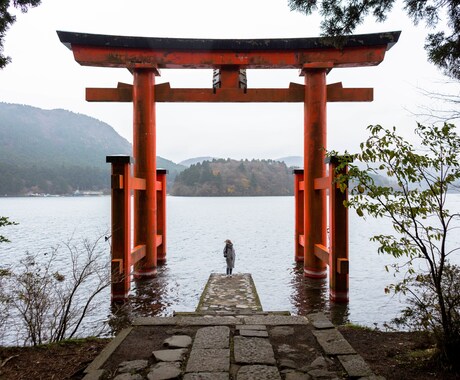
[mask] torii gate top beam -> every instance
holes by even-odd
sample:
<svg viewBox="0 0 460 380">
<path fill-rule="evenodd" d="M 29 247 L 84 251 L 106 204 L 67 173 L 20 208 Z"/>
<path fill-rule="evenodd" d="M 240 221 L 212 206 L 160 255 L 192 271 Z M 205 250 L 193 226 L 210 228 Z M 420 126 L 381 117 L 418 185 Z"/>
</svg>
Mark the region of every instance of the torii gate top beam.
<svg viewBox="0 0 460 380">
<path fill-rule="evenodd" d="M 288 68 L 292 69 L 315 68 L 354 67 L 378 65 L 384 58 L 385 52 L 391 48 L 398 40 L 400 32 L 393 32 L 346 36 L 341 37 L 343 41 L 340 47 L 336 47 L 334 40 L 328 37 L 281 39 L 200 39 L 160 38 L 117 36 L 57 31 L 58 35 L 62 43 L 72 50 L 76 61 L 82 65 L 89 66 L 130 68 L 217 68 L 225 66 L 237 66 L 243 69 Z"/>
</svg>

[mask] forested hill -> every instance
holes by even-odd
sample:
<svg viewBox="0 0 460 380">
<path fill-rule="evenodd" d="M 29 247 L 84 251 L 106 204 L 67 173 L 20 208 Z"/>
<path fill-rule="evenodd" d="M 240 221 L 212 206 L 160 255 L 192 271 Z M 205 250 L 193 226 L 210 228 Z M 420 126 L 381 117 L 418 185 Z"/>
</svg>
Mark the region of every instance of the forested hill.
<svg viewBox="0 0 460 380">
<path fill-rule="evenodd" d="M 30 193 L 71 194 L 76 190 L 108 190 L 110 181 L 110 165 L 106 163 L 106 156 L 113 154 L 132 154 L 131 144 L 119 135 L 110 125 L 88 116 L 60 109 L 48 110 L 23 105 L 0 103 L 0 195 L 24 195 Z M 171 180 L 180 168 L 171 161 L 158 158 L 158 167 L 169 169 Z"/>
<path fill-rule="evenodd" d="M 170 192 L 171 195 L 182 196 L 275 196 L 292 195 L 294 179 L 291 171 L 284 162 L 280 162 L 272 160 L 246 160 L 240 161 L 229 159 L 214 159 L 214 160 L 196 164 L 185 170 L 178 175 Z"/>
<path fill-rule="evenodd" d="M 38 166 L 49 166 L 70 165 L 85 166 L 90 164 L 95 167 L 106 167 L 104 154 L 110 151 L 114 153 L 127 154 L 131 153 L 131 144 L 119 135 L 110 125 L 85 115 L 75 113 L 61 109 L 47 110 L 24 105 L 0 103 L 0 158 L 2 162 L 6 162 L 21 164 L 32 162 Z"/>
</svg>

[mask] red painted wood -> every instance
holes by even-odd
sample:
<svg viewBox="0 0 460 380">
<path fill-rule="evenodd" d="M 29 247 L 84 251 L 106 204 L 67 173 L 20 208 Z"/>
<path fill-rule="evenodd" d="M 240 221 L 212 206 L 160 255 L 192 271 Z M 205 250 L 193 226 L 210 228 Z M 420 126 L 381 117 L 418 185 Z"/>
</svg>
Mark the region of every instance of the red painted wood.
<svg viewBox="0 0 460 380">
<path fill-rule="evenodd" d="M 306 277 L 315 278 L 323 278 L 327 277 L 326 265 L 314 255 L 314 244 L 325 244 L 326 221 L 324 215 L 326 209 L 324 192 L 314 190 L 314 182 L 316 178 L 326 177 L 326 168 L 324 163 L 326 143 L 326 103 L 327 99 L 326 80 L 326 69 L 307 69 L 305 73 L 304 131 L 304 229 L 305 233 L 304 260 L 304 273 Z"/>
<path fill-rule="evenodd" d="M 146 244 L 146 256 L 135 265 L 134 275 L 138 277 L 156 275 L 157 257 L 156 235 L 157 227 L 156 156 L 156 147 L 155 102 L 154 91 L 156 70 L 150 69 L 137 69 L 132 72 L 134 77 L 133 94 L 133 135 L 134 177 L 145 179 L 146 186 L 145 190 L 134 190 L 134 246 Z"/>
<path fill-rule="evenodd" d="M 111 198 L 111 220 L 112 240 L 111 255 L 112 259 L 111 274 L 112 279 L 111 288 L 112 301 L 126 300 L 130 289 L 130 284 L 131 262 L 130 258 L 131 252 L 131 229 L 130 225 L 131 211 L 130 188 L 130 166 L 128 162 L 112 162 L 112 178 L 119 178 L 112 183 Z"/>
<path fill-rule="evenodd" d="M 164 263 L 166 260 L 166 238 L 167 234 L 166 213 L 166 190 L 167 192 L 166 180 L 167 174 L 165 170 L 161 171 L 157 171 L 157 178 L 160 185 L 157 188 L 157 235 L 162 236 L 161 244 L 157 245 L 157 257 L 158 263 Z"/>
<path fill-rule="evenodd" d="M 329 266 L 329 277 L 330 297 L 332 301 L 339 302 L 348 302 L 349 279 L 348 270 L 348 262 L 349 250 L 348 233 L 349 229 L 348 222 L 348 210 L 344 205 L 344 201 L 346 201 L 348 192 L 346 191 L 342 193 L 333 180 L 335 176 L 335 171 L 337 166 L 336 161 L 332 160 L 329 164 L 329 174 L 331 178 L 329 190 L 329 212 L 330 234 L 330 248 L 331 256 Z"/>
<path fill-rule="evenodd" d="M 76 61 L 82 65 L 87 66 L 130 68 L 134 69 L 139 68 L 171 69 L 188 68 L 212 68 L 227 66 L 237 66 L 248 69 L 270 69 L 281 68 L 302 69 L 307 62 L 314 62 L 315 66 L 326 63 L 330 67 L 338 68 L 345 67 L 356 67 L 377 65 L 383 61 L 388 44 L 377 46 L 349 47 L 341 49 L 329 48 L 285 50 L 229 51 L 182 51 L 155 49 L 89 46 L 72 44 L 72 50 Z"/>
<path fill-rule="evenodd" d="M 294 242 L 295 246 L 295 262 L 303 262 L 304 258 L 304 244 L 302 244 L 304 232 L 304 202 L 303 187 L 304 181 L 303 170 L 297 169 L 294 172 L 295 175 L 294 180 L 295 213 L 295 238 Z"/>
</svg>

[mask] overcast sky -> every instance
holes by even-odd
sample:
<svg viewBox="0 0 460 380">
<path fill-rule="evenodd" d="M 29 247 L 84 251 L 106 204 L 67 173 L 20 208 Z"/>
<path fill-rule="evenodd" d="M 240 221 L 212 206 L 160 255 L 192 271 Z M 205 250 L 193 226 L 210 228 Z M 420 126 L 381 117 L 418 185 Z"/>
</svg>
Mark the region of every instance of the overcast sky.
<svg viewBox="0 0 460 380">
<path fill-rule="evenodd" d="M 211 0 L 43 0 L 41 5 L 25 14 L 18 13 L 16 22 L 6 35 L 5 53 L 14 59 L 0 74 L 0 102 L 25 104 L 47 109 L 61 108 L 91 116 L 108 123 L 122 136 L 132 142 L 132 105 L 128 103 L 89 103 L 84 100 L 85 87 L 115 87 L 118 82 L 132 83 L 132 75 L 125 69 L 82 67 L 75 62 L 71 51 L 60 43 L 55 30 L 103 34 L 157 37 L 208 38 L 280 38 L 313 37 L 320 35 L 318 16 L 307 16 L 290 11 L 286 0 L 234 0 L 230 2 Z M 388 51 L 382 64 L 370 68 L 334 69 L 328 76 L 327 83 L 343 82 L 344 87 L 374 87 L 374 99 L 373 103 L 328 103 L 328 149 L 356 151 L 359 143 L 366 138 L 366 125 L 378 123 L 388 127 L 396 125 L 403 135 L 410 137 L 416 121 L 424 121 L 419 106 L 431 106 L 433 102 L 421 93 L 421 89 L 456 93 L 460 90 L 458 84 L 448 85 L 438 69 L 427 62 L 423 46 L 426 32 L 423 24 L 415 28 L 401 10 L 397 9 L 384 24 L 376 24 L 371 20 L 359 28 L 356 33 L 373 33 L 402 30 L 399 42 Z M 240 158 L 277 158 L 290 155 L 303 155 L 303 109 L 301 104 L 164 104 L 157 104 L 157 154 L 177 162 L 191 157 L 204 156 Z M 289 82 L 304 83 L 296 70 L 249 70 L 248 75 L 248 87 L 288 87 Z M 212 72 L 208 70 L 164 70 L 156 83 L 170 82 L 173 87 L 212 87 Z"/>
</svg>

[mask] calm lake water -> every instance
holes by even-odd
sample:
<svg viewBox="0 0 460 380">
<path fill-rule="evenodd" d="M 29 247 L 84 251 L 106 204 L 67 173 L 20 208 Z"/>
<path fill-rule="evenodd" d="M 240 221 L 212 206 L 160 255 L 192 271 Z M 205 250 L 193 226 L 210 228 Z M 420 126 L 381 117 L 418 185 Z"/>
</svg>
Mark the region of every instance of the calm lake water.
<svg viewBox="0 0 460 380">
<path fill-rule="evenodd" d="M 350 302 L 346 305 L 330 305 L 327 293 L 327 281 L 304 279 L 301 269 L 294 264 L 294 197 L 190 198 L 169 196 L 167 200 L 168 235 L 167 239 L 167 263 L 159 268 L 157 279 L 133 284 L 131 313 L 136 316 L 171 315 L 173 311 L 193 311 L 211 272 L 225 272 L 225 266 L 222 251 L 225 238 L 233 241 L 237 256 L 235 272 L 248 272 L 253 276 L 264 310 L 288 310 L 295 314 L 304 314 L 317 310 L 327 311 L 335 323 L 353 322 L 369 326 L 379 326 L 395 317 L 403 305 L 403 301 L 396 297 L 384 293 L 384 287 L 396 279 L 383 268 L 392 262 L 391 258 L 377 254 L 377 246 L 368 239 L 375 234 L 392 233 L 391 226 L 384 220 L 363 220 L 350 211 Z M 72 238 L 74 242 L 87 238 L 92 241 L 103 235 L 108 235 L 110 226 L 110 196 L 93 197 L 5 198 L 0 198 L 0 213 L 20 225 L 2 228 L 1 233 L 13 242 L 0 245 L 0 251 L 2 266 L 14 264 L 28 252 L 45 252 Z M 110 297 L 108 291 L 102 294 L 98 310 L 100 320 L 110 315 Z M 460 210 L 460 194 L 449 195 L 449 206 L 451 210 Z M 58 259 L 65 265 L 67 252 L 62 250 Z M 460 238 L 454 243 L 460 245 Z"/>
</svg>

